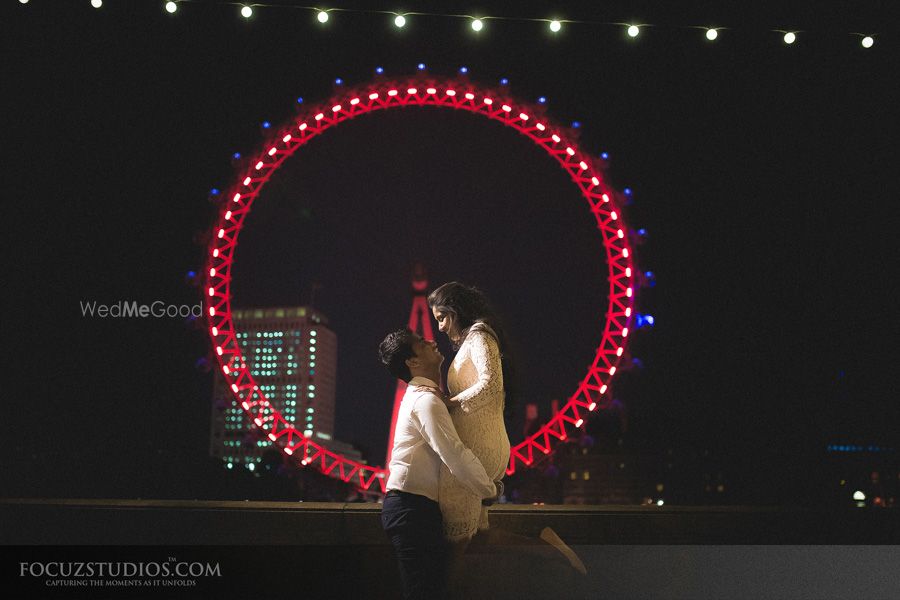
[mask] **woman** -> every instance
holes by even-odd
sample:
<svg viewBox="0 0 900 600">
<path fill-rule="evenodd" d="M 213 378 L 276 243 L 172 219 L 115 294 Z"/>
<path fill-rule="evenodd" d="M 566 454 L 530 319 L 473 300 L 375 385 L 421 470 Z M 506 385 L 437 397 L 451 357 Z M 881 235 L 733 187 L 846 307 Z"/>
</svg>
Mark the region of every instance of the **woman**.
<svg viewBox="0 0 900 600">
<path fill-rule="evenodd" d="M 504 385 L 504 370 L 509 371 L 509 361 L 502 355 L 506 342 L 486 299 L 479 290 L 454 282 L 441 285 L 429 295 L 428 302 L 440 331 L 447 334 L 457 354 L 449 367 L 447 383 L 450 396 L 446 401 L 460 440 L 478 457 L 490 477 L 500 481 L 509 462 L 510 446 L 503 417 L 506 400 Z M 487 511 L 480 498 L 474 495 L 443 466 L 440 485 L 440 505 L 443 518 L 445 536 L 451 541 L 465 544 L 480 529 L 488 529 Z"/>
<path fill-rule="evenodd" d="M 477 289 L 454 281 L 436 288 L 426 299 L 440 330 L 448 336 L 457 353 L 448 370 L 447 383 L 450 397 L 445 399 L 454 425 L 463 444 L 472 451 L 495 481 L 502 479 L 509 461 L 510 445 L 504 422 L 504 409 L 512 398 L 510 391 L 513 382 L 507 341 L 485 296 Z M 462 554 L 477 531 L 489 529 L 487 510 L 479 496 L 473 494 L 452 475 L 446 465 L 441 466 L 439 500 L 445 537 L 453 543 L 453 562 L 458 565 Z M 532 554 L 544 559 L 558 551 L 581 574 L 587 573 L 584 564 L 550 527 L 545 527 L 537 540 L 496 529 L 490 537 L 495 545 L 509 547 L 514 545 L 522 549 L 530 547 Z"/>
</svg>

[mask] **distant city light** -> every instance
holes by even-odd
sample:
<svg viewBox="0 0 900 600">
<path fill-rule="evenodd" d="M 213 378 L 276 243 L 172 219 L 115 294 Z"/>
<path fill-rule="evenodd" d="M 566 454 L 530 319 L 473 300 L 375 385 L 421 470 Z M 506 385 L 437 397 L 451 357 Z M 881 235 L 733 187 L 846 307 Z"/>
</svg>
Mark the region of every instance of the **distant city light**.
<svg viewBox="0 0 900 600">
<path fill-rule="evenodd" d="M 659 499 L 656 504 L 658 505 L 656 506 L 662 506 L 664 505 L 664 501 L 663 499 Z"/>
<path fill-rule="evenodd" d="M 856 490 L 853 495 L 853 499 L 857 501 L 864 501 L 866 498 L 865 494 L 862 491 Z"/>
</svg>

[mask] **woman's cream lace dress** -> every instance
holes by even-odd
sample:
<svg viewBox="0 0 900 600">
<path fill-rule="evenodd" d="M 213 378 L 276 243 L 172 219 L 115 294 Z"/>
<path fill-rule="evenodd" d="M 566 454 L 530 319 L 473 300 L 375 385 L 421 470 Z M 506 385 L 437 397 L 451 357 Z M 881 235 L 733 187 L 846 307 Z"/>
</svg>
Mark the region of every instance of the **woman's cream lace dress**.
<svg viewBox="0 0 900 600">
<path fill-rule="evenodd" d="M 504 389 L 500 355 L 497 338 L 492 329 L 484 323 L 476 322 L 470 329 L 449 369 L 447 382 L 451 398 L 450 414 L 461 441 L 478 457 L 489 476 L 496 480 L 501 479 L 509 462 L 510 446 L 504 422 Z M 439 501 L 443 519 L 445 538 L 455 541 L 471 538 L 478 529 L 488 529 L 487 509 L 481 505 L 481 498 L 473 494 L 452 475 L 446 465 L 442 465 L 440 477 L 440 490 Z"/>
</svg>

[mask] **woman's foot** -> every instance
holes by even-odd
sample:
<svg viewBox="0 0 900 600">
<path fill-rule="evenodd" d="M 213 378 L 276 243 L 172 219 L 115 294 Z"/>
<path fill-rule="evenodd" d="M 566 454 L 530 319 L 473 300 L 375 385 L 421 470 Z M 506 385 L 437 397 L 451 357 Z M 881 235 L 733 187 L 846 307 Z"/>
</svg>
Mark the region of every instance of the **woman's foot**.
<svg viewBox="0 0 900 600">
<path fill-rule="evenodd" d="M 563 555 L 575 570 L 584 575 L 587 573 L 585 565 L 577 555 L 556 533 L 551 527 L 545 527 L 541 532 L 539 538 L 551 545 Z"/>
</svg>

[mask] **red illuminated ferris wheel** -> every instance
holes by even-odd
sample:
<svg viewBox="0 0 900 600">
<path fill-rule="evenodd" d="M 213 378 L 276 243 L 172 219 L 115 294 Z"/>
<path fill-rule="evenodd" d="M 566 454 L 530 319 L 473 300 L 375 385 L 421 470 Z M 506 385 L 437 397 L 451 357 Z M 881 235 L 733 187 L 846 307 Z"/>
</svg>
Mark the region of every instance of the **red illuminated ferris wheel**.
<svg viewBox="0 0 900 600">
<path fill-rule="evenodd" d="M 538 458 L 551 452 L 555 443 L 567 439 L 569 431 L 583 427 L 585 418 L 603 402 L 625 349 L 634 310 L 635 271 L 627 228 L 618 205 L 618 194 L 605 182 L 598 164 L 578 147 L 565 128 L 548 119 L 542 106 L 524 103 L 510 96 L 505 89 L 484 89 L 466 80 L 419 75 L 406 80 L 379 81 L 340 91 L 329 100 L 283 123 L 265 143 L 245 171 L 240 173 L 226 195 L 213 228 L 206 258 L 204 292 L 207 328 L 221 370 L 238 404 L 271 442 L 300 463 L 369 491 L 376 481 L 383 493 L 387 470 L 353 461 L 320 445 L 295 428 L 271 405 L 253 378 L 238 341 L 231 314 L 231 271 L 240 231 L 254 201 L 280 166 L 302 147 L 332 127 L 370 112 L 407 106 L 423 106 L 459 110 L 498 121 L 528 137 L 564 168 L 580 191 L 590 214 L 595 218 L 603 241 L 609 281 L 608 304 L 595 356 L 582 381 L 551 420 L 512 449 L 507 474 L 514 473 L 518 465 L 532 466 Z"/>
</svg>

